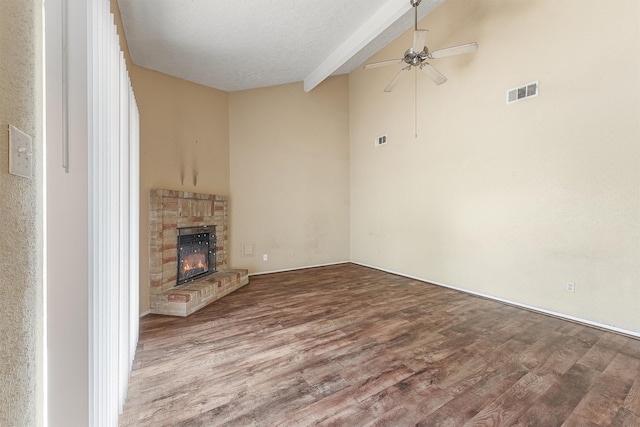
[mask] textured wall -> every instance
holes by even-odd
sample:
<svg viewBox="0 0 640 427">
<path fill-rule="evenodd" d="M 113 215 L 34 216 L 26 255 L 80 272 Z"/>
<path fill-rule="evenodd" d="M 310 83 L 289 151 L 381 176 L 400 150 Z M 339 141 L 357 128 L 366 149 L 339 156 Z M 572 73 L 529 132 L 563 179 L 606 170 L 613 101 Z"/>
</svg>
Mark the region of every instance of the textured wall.
<svg viewBox="0 0 640 427">
<path fill-rule="evenodd" d="M 42 69 L 41 28 L 41 0 L 1 0 L 0 5 L 0 143 L 0 379 L 0 426 L 23 426 L 40 424 L 42 420 L 42 303 L 42 153 L 42 88 L 39 77 Z M 36 175 L 33 179 L 25 179 L 8 174 L 8 124 L 12 124 L 34 137 L 34 163 Z"/>
</svg>

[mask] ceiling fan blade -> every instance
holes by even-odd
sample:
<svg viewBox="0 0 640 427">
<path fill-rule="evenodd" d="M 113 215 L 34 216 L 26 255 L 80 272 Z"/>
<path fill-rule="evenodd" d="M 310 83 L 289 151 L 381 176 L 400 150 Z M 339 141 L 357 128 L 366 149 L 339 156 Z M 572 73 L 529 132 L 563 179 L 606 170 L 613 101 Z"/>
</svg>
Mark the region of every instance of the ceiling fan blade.
<svg viewBox="0 0 640 427">
<path fill-rule="evenodd" d="M 471 43 L 469 43 L 457 46 L 436 50 L 432 52 L 429 52 L 428 57 L 432 59 L 461 54 L 474 52 L 478 49 L 478 45 L 475 41 Z"/>
<path fill-rule="evenodd" d="M 426 41 L 428 32 L 428 30 L 415 30 L 414 33 L 413 44 L 412 48 L 414 52 L 418 53 L 423 51 L 425 46 Z"/>
<path fill-rule="evenodd" d="M 447 81 L 447 78 L 435 68 L 428 63 L 424 62 L 424 63 L 420 65 L 420 69 L 428 76 L 432 79 L 434 83 L 438 85 L 442 84 Z"/>
<path fill-rule="evenodd" d="M 411 69 L 411 65 L 406 67 L 402 68 L 389 84 L 387 86 L 384 90 L 384 92 L 391 92 L 404 73 L 405 73 Z"/>
<path fill-rule="evenodd" d="M 371 69 L 393 64 L 398 64 L 403 62 L 403 59 L 395 59 L 391 60 L 388 60 L 377 62 L 366 64 L 365 64 L 363 68 L 366 69 Z"/>
</svg>

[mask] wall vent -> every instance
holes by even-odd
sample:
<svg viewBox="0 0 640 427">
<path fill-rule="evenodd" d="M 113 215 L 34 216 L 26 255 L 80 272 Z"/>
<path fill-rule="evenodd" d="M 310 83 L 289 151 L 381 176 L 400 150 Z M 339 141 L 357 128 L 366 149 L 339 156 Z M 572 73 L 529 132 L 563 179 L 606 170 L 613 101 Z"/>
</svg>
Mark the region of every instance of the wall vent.
<svg viewBox="0 0 640 427">
<path fill-rule="evenodd" d="M 378 146 L 383 145 L 387 143 L 387 135 L 383 135 L 375 138 L 375 146 Z"/>
<path fill-rule="evenodd" d="M 537 81 L 535 82 L 529 83 L 523 86 L 508 90 L 506 99 L 507 105 L 529 97 L 537 96 L 539 92 L 539 82 Z"/>
</svg>

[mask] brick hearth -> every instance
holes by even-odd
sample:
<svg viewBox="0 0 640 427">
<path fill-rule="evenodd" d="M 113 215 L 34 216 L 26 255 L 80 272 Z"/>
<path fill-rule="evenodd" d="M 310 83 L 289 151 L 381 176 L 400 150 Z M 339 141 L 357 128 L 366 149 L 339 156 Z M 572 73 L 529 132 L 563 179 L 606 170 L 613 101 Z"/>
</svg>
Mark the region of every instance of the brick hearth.
<svg viewBox="0 0 640 427">
<path fill-rule="evenodd" d="M 160 189 L 152 189 L 149 196 L 150 270 L 150 313 L 186 316 L 207 305 L 248 283 L 248 270 L 230 269 L 227 263 L 228 235 L 228 200 L 226 196 L 221 196 Z M 216 273 L 183 285 L 176 287 L 177 271 L 177 228 L 202 226 L 215 224 L 217 241 L 216 250 Z"/>
</svg>

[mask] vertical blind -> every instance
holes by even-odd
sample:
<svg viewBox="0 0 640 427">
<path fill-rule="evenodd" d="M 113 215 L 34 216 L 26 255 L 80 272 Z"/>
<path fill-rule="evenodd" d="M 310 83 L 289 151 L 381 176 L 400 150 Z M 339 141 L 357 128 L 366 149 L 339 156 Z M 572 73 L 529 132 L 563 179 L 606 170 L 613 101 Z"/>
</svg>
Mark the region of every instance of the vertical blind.
<svg viewBox="0 0 640 427">
<path fill-rule="evenodd" d="M 116 426 L 125 401 L 129 374 L 131 370 L 137 344 L 139 328 L 139 277 L 138 273 L 139 233 L 139 114 L 108 0 L 90 0 L 89 15 L 88 78 L 89 139 L 90 231 L 89 255 L 90 263 L 90 352 L 90 391 L 90 424 L 97 426 Z"/>
</svg>

